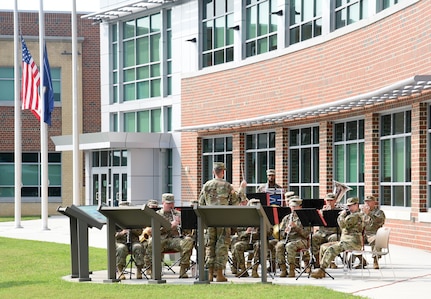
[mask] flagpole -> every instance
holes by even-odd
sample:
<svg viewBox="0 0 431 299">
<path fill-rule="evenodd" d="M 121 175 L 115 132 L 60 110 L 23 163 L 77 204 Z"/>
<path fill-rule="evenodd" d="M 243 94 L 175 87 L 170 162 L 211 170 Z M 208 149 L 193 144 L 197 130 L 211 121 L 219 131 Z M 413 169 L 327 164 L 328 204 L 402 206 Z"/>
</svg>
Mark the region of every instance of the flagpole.
<svg viewBox="0 0 431 299">
<path fill-rule="evenodd" d="M 76 4 L 76 0 L 72 0 L 72 13 L 71 17 L 72 33 L 72 133 L 73 153 L 72 151 L 73 159 L 73 205 L 80 205 L 80 199 L 79 186 L 80 182 L 79 177 L 80 177 L 79 162 L 79 142 L 78 119 L 78 96 L 77 67 L 78 63 L 77 58 L 78 58 L 77 37 L 77 21 Z"/>
<path fill-rule="evenodd" d="M 40 123 L 41 161 L 41 206 L 42 228 L 44 230 L 49 230 L 48 225 L 48 150 L 47 125 L 44 120 L 45 115 L 44 90 L 43 86 L 44 78 L 44 72 L 40 71 L 40 80 L 43 84 L 40 84 L 40 98 L 39 105 L 41 113 Z M 45 32 L 44 21 L 43 0 L 39 0 L 40 7 L 39 8 L 39 44 L 40 69 L 41 71 L 44 65 L 44 38 Z"/>
<path fill-rule="evenodd" d="M 21 116 L 20 93 L 20 67 L 19 69 L 20 59 L 21 47 L 19 47 L 19 39 L 18 35 L 19 29 L 18 6 L 18 0 L 14 0 L 14 5 L 14 134 L 15 138 L 14 145 L 14 176 L 15 184 L 14 182 L 15 212 L 14 216 L 16 228 L 22 228 L 21 223 L 21 198 L 22 176 L 22 148 L 21 141 L 22 137 L 21 124 Z"/>
</svg>

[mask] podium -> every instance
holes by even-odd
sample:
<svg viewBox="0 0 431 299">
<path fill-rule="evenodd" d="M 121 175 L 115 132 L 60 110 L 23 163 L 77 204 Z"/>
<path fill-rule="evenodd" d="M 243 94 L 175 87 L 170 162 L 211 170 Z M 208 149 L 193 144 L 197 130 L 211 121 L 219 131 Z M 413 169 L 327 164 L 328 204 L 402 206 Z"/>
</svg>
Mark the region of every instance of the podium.
<svg viewBox="0 0 431 299">
<path fill-rule="evenodd" d="M 80 281 L 91 281 L 89 267 L 89 257 L 88 234 L 88 228 L 96 227 L 100 230 L 106 222 L 106 218 L 97 212 L 97 206 L 77 206 L 74 205 L 66 207 L 58 207 L 57 210 L 60 213 L 69 217 L 70 225 L 71 264 L 71 277 L 76 278 Z"/>
<path fill-rule="evenodd" d="M 149 283 L 164 283 L 167 281 L 161 279 L 161 247 L 160 230 L 162 226 L 167 229 L 171 229 L 171 225 L 169 221 L 152 209 L 145 205 L 144 207 L 137 207 L 133 206 L 123 207 L 113 207 L 101 206 L 98 211 L 107 218 L 107 225 L 108 273 L 108 278 L 105 282 L 116 282 L 120 281 L 116 277 L 116 242 L 115 237 L 116 229 L 116 225 L 124 229 L 141 228 L 151 226 L 152 228 L 152 271 L 154 279 L 149 280 Z"/>
<path fill-rule="evenodd" d="M 206 206 L 194 205 L 194 210 L 197 216 L 197 228 L 198 256 L 197 258 L 199 262 L 199 281 L 195 283 L 209 283 L 209 280 L 205 281 L 204 268 L 204 263 L 205 259 L 204 254 L 205 250 L 204 235 L 204 229 L 208 227 L 244 227 L 248 226 L 260 228 L 260 240 L 267 240 L 267 232 L 271 226 L 266 214 L 262 206 L 259 204 L 255 206 L 228 206 L 224 205 L 212 206 Z M 260 257 L 262 273 L 261 277 L 262 283 L 267 283 L 267 270 L 264 261 L 266 261 L 267 253 L 267 242 L 262 241 L 261 246 Z"/>
</svg>

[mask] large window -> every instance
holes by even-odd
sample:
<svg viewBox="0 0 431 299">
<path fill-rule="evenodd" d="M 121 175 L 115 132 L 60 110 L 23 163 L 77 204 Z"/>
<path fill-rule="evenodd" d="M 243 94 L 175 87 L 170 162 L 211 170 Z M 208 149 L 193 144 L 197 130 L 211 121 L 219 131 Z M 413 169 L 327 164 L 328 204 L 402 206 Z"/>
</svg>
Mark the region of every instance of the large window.
<svg viewBox="0 0 431 299">
<path fill-rule="evenodd" d="M 277 0 L 269 0 L 265 1 L 253 0 L 247 0 L 246 13 L 246 57 L 248 57 L 271 51 L 277 49 L 277 26 L 278 16 L 272 13 L 277 11 Z"/>
<path fill-rule="evenodd" d="M 312 127 L 297 129 L 291 129 L 289 133 L 289 190 L 294 192 L 302 198 L 305 199 L 319 198 L 319 127 Z"/>
<path fill-rule="evenodd" d="M 202 168 L 202 182 L 204 183 L 214 177 L 212 172 L 213 168 L 213 162 L 221 162 L 225 163 L 226 169 L 225 173 L 225 177 L 226 181 L 232 183 L 232 137 L 217 137 L 215 138 L 206 138 L 202 140 L 203 155 Z"/>
<path fill-rule="evenodd" d="M 22 186 L 21 197 L 41 197 L 41 158 L 40 153 L 22 153 Z M 14 172 L 14 153 L 0 153 L 0 197 L 14 197 Z M 48 194 L 49 197 L 61 197 L 61 153 L 48 153 L 48 181 L 49 179 Z"/>
<path fill-rule="evenodd" d="M 256 192 L 256 188 L 262 184 L 267 182 L 266 169 L 275 169 L 275 156 L 276 152 L 275 147 L 275 132 L 266 132 L 262 133 L 250 134 L 246 136 L 246 174 L 245 178 L 247 181 L 247 193 Z"/>
<path fill-rule="evenodd" d="M 123 114 L 123 121 L 124 119 L 123 128 L 123 132 L 162 132 L 162 122 L 171 123 L 171 112 L 170 114 L 171 108 L 169 107 L 164 110 L 165 112 L 165 119 L 163 119 L 161 114 L 163 110 L 159 109 L 148 110 L 133 112 L 128 112 Z M 170 127 L 169 126 L 164 129 L 169 131 Z"/>
<path fill-rule="evenodd" d="M 163 96 L 170 93 L 170 74 L 172 73 L 171 66 L 171 29 L 170 10 L 162 14 L 161 12 L 116 24 L 111 25 L 112 76 L 112 103 L 139 100 Z M 163 78 L 169 78 L 164 82 L 162 83 Z M 162 32 L 166 32 L 166 35 L 162 36 Z M 164 68 L 163 61 L 167 62 Z M 164 92 L 164 83 L 167 87 Z M 165 19 L 163 23 L 162 15 Z"/>
<path fill-rule="evenodd" d="M 354 196 L 359 197 L 362 201 L 364 197 L 364 120 L 356 120 L 334 124 L 334 179 L 339 182 L 347 185 L 353 189 L 345 195 L 346 198 Z"/>
<path fill-rule="evenodd" d="M 346 26 L 368 17 L 368 0 L 336 0 L 335 9 L 335 30 Z"/>
<path fill-rule="evenodd" d="M 322 34 L 322 0 L 290 0 L 289 32 L 290 38 L 290 44 L 294 44 L 299 42 L 304 41 Z"/>
<path fill-rule="evenodd" d="M 14 67 L 0 67 L 0 101 L 14 101 Z M 54 102 L 61 102 L 61 68 L 55 68 L 51 67 L 51 74 L 52 82 L 54 93 Z"/>
<path fill-rule="evenodd" d="M 377 6 L 377 10 L 378 12 L 382 10 L 386 9 L 398 3 L 404 1 L 402 0 L 376 0 Z"/>
<path fill-rule="evenodd" d="M 380 164 L 381 204 L 385 205 L 407 207 L 411 207 L 411 111 L 405 111 L 381 116 L 380 149 L 381 156 L 380 159 Z"/>
<path fill-rule="evenodd" d="M 221 64 L 228 62 L 233 61 L 234 49 L 233 45 L 234 33 L 233 24 L 234 1 L 228 0 L 203 0 L 203 18 L 202 22 L 203 30 L 203 36 L 202 47 L 203 51 L 202 56 L 202 66 L 205 67 Z"/>
</svg>

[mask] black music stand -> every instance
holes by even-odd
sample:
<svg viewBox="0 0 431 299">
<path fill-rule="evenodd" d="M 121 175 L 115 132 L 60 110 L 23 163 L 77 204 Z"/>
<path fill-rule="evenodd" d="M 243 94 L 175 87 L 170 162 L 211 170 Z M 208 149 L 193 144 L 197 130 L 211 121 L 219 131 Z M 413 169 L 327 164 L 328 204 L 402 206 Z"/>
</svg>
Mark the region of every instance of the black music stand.
<svg viewBox="0 0 431 299">
<path fill-rule="evenodd" d="M 301 272 L 296 279 L 297 280 L 305 272 L 309 269 L 308 279 L 310 276 L 312 267 L 314 267 L 315 263 L 315 258 L 312 251 L 313 233 L 313 226 L 325 226 L 324 220 L 323 220 L 318 212 L 315 208 L 303 208 L 295 211 L 297 214 L 303 226 L 310 226 L 310 242 L 308 252 L 309 250 L 310 259 L 309 263 Z M 326 274 L 333 279 L 334 278 L 325 271 Z"/>
<path fill-rule="evenodd" d="M 268 219 L 261 205 L 258 205 L 252 206 L 229 206 L 223 205 L 205 206 L 194 205 L 194 210 L 197 216 L 198 222 L 198 259 L 203 262 L 204 258 L 204 240 L 203 229 L 207 227 L 233 227 L 246 226 L 259 227 L 261 240 L 267 240 L 267 230 L 270 226 Z M 260 261 L 265 261 L 267 253 L 267 245 L 266 241 L 261 243 Z M 267 270 L 265 266 L 261 266 L 262 275 L 261 279 L 262 283 L 267 283 Z M 203 275 L 199 275 L 199 281 L 194 283 L 209 283 Z M 204 263 L 199 263 L 199 273 L 204 273 Z"/>
<path fill-rule="evenodd" d="M 263 192 L 258 192 L 260 193 L 247 193 L 246 196 L 249 199 L 257 199 L 259 200 L 261 205 L 264 206 L 269 206 L 269 196 L 267 193 Z"/>
<path fill-rule="evenodd" d="M 278 229 L 280 228 L 280 224 L 282 219 L 287 215 L 291 214 L 291 208 L 289 207 L 263 206 L 264 210 L 268 218 L 268 219 L 273 227 L 278 224 Z M 280 241 L 280 233 L 279 236 L 278 240 Z"/>
<path fill-rule="evenodd" d="M 324 204 L 324 199 L 303 199 L 302 204 L 302 209 L 309 208 L 314 208 L 319 210 L 323 208 Z"/>
<path fill-rule="evenodd" d="M 334 209 L 332 210 L 324 210 L 322 211 L 322 215 L 326 223 L 326 227 L 336 227 L 337 231 L 336 233 L 337 235 L 337 241 L 339 237 L 339 227 L 337 219 L 338 219 L 339 213 L 343 210 L 339 209 Z"/>
<path fill-rule="evenodd" d="M 193 207 L 189 207 L 185 206 L 179 208 L 181 212 L 181 227 L 182 229 L 195 230 L 197 231 L 197 226 L 198 228 L 197 221 L 197 217 L 195 212 L 194 211 Z M 192 259 L 189 269 L 193 267 L 197 264 L 198 264 L 198 258 L 196 262 L 195 263 Z M 195 243 L 194 247 L 197 253 L 198 251 L 198 244 L 195 240 L 194 245 Z M 198 277 L 198 275 L 196 271 L 196 280 Z"/>
<path fill-rule="evenodd" d="M 151 226 L 152 228 L 152 275 L 154 279 L 148 281 L 148 283 L 164 283 L 167 281 L 161 279 L 161 263 L 155 262 L 161 260 L 161 247 L 160 230 L 162 226 L 166 229 L 171 229 L 171 223 L 152 209 L 145 205 L 144 207 L 133 206 L 121 207 L 111 207 L 103 206 L 99 207 L 99 212 L 107 218 L 108 266 L 108 279 L 103 282 L 116 282 L 120 281 L 116 277 L 116 257 L 115 234 L 117 225 L 124 229 L 141 228 Z"/>
</svg>

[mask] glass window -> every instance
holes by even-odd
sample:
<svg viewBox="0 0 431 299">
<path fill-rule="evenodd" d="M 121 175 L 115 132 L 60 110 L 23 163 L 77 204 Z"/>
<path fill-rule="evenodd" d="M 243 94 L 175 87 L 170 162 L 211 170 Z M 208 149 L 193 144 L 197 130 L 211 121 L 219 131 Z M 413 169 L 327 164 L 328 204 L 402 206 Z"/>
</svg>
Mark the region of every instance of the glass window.
<svg viewBox="0 0 431 299">
<path fill-rule="evenodd" d="M 334 180 L 343 183 L 353 189 L 348 191 L 344 197 L 344 200 L 349 197 L 356 196 L 363 200 L 364 194 L 364 120 L 357 120 L 348 122 L 336 123 L 334 127 Z"/>
<path fill-rule="evenodd" d="M 298 43 L 320 35 L 322 34 L 322 1 L 318 0 L 302 1 L 304 0 L 290 0 L 289 23 L 289 36 L 290 44 Z"/>
<path fill-rule="evenodd" d="M 277 0 L 268 0 L 264 1 L 247 1 L 246 12 L 246 57 L 253 56 L 271 51 L 277 49 L 277 28 L 278 16 L 272 13 L 277 11 Z"/>
<path fill-rule="evenodd" d="M 377 10 L 377 12 L 381 11 L 390 7 L 400 2 L 402 2 L 402 0 L 376 0 Z"/>
<path fill-rule="evenodd" d="M 319 129 L 316 125 L 316 127 L 303 128 L 299 129 L 291 129 L 289 132 L 289 190 L 294 192 L 302 198 L 306 199 L 319 198 Z"/>
<path fill-rule="evenodd" d="M 380 180 L 382 199 L 382 204 L 386 205 L 407 207 L 411 205 L 411 193 L 410 195 L 411 186 L 411 111 L 405 111 L 381 116 L 380 152 Z"/>
<path fill-rule="evenodd" d="M 335 29 L 338 29 L 354 23 L 360 20 L 367 18 L 368 8 L 368 0 L 348 0 L 350 1 L 342 0 L 336 0 L 335 9 Z"/>
<path fill-rule="evenodd" d="M 233 1 L 223 0 L 205 0 L 203 3 L 203 8 L 202 31 L 203 31 L 202 46 L 203 51 L 202 54 L 202 67 L 206 67 L 233 61 L 233 5 Z"/>
<path fill-rule="evenodd" d="M 22 156 L 22 197 L 40 197 L 41 193 L 41 162 L 39 153 L 23 153 Z M 14 197 L 14 168 L 13 153 L 0 153 L 0 197 Z M 48 153 L 48 178 L 49 182 L 48 191 L 48 197 L 61 197 L 62 180 L 61 171 L 61 153 Z"/>
<path fill-rule="evenodd" d="M 14 69 L 13 67 L 0 67 L 0 91 L 1 89 L 0 97 L 0 101 L 14 101 Z M 61 102 L 61 68 L 51 67 L 51 74 L 52 82 L 54 93 L 54 102 Z"/>
<path fill-rule="evenodd" d="M 246 172 L 245 176 L 247 180 L 247 192 L 250 193 L 256 192 L 256 189 L 262 184 L 267 183 L 266 169 L 275 169 L 275 132 L 265 132 L 263 133 L 250 134 L 246 135 Z"/>
<path fill-rule="evenodd" d="M 228 136 L 223 137 L 207 138 L 202 139 L 203 150 L 202 155 L 202 182 L 204 183 L 214 177 L 212 171 L 214 162 L 221 162 L 225 163 L 226 168 L 225 177 L 226 181 L 232 183 L 232 137 Z"/>
</svg>

